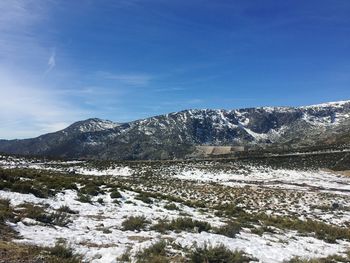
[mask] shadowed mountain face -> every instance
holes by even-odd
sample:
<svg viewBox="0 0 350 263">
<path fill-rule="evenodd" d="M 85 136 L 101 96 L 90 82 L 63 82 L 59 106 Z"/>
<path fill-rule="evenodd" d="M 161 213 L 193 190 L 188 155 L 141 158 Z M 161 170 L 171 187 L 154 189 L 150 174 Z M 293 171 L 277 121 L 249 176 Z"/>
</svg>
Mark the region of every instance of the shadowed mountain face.
<svg viewBox="0 0 350 263">
<path fill-rule="evenodd" d="M 0 152 L 15 154 L 42 155 L 71 158 L 122 159 L 158 159 L 183 158 L 195 152 L 195 146 L 204 145 L 229 146 L 243 146 L 247 149 L 292 148 L 319 146 L 341 146 L 350 144 L 350 101 L 346 101 L 295 108 L 289 107 L 268 107 L 231 110 L 187 110 L 121 124 L 98 119 L 90 119 L 75 123 L 63 130 L 53 133 L 43 135 L 33 139 L 0 141 Z"/>
</svg>

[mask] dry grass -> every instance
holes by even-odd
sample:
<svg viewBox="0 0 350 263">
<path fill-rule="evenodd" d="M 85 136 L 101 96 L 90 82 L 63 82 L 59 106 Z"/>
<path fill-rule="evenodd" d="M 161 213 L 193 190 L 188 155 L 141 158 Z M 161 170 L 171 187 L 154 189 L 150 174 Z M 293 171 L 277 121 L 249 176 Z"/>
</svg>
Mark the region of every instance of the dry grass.
<svg viewBox="0 0 350 263">
<path fill-rule="evenodd" d="M 82 263 L 81 257 L 74 254 L 72 250 L 63 245 L 57 245 L 52 248 L 42 248 L 34 246 L 18 244 L 12 242 L 8 242 L 0 241 L 0 263 L 32 263 L 36 262 L 55 263 Z"/>
</svg>

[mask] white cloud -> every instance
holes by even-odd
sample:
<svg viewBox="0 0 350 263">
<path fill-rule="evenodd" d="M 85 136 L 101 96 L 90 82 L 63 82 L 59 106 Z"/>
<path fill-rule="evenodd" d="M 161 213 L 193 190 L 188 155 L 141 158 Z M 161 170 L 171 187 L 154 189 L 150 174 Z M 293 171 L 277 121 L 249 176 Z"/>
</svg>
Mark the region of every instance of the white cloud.
<svg viewBox="0 0 350 263">
<path fill-rule="evenodd" d="M 50 56 L 48 60 L 48 67 L 46 73 L 50 72 L 56 65 L 56 52 L 54 48 L 53 51 L 52 51 Z"/>
</svg>

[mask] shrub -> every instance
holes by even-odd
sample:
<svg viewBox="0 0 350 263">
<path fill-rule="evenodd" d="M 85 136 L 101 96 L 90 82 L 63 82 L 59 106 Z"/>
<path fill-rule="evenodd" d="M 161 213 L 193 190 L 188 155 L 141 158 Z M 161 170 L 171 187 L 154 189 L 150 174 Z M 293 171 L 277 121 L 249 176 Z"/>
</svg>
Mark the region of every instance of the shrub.
<svg viewBox="0 0 350 263">
<path fill-rule="evenodd" d="M 37 197 L 40 198 L 47 198 L 49 194 L 47 190 L 43 189 L 43 187 L 42 186 L 40 190 L 40 187 L 36 185 L 29 181 L 18 181 L 13 184 L 12 185 L 10 189 L 11 191 L 20 193 L 25 194 L 32 194 Z"/>
<path fill-rule="evenodd" d="M 149 223 L 144 216 L 130 216 L 122 222 L 122 228 L 124 231 L 129 230 L 133 231 L 135 230 L 139 230 L 137 231 L 144 229 L 147 224 Z"/>
<path fill-rule="evenodd" d="M 150 204 L 154 203 L 153 202 L 151 198 L 146 194 L 144 193 L 140 193 L 139 195 L 135 197 L 135 199 L 140 200 L 145 203 Z"/>
<path fill-rule="evenodd" d="M 112 203 L 116 204 L 120 204 L 120 201 L 118 199 L 114 199 Z"/>
<path fill-rule="evenodd" d="M 166 231 L 170 230 L 169 227 L 169 223 L 168 221 L 164 219 L 160 219 L 157 223 L 157 224 L 154 225 L 150 228 L 153 230 L 161 233 L 165 233 Z"/>
<path fill-rule="evenodd" d="M 246 255 L 241 251 L 232 251 L 228 249 L 223 245 L 221 245 L 214 247 L 209 246 L 209 248 L 206 244 L 203 248 L 197 247 L 190 253 L 189 257 L 190 261 L 188 262 L 193 263 L 224 263 L 222 262 L 229 263 L 247 263 L 251 261 L 253 259 Z"/>
<path fill-rule="evenodd" d="M 63 227 L 66 227 L 69 223 L 73 222 L 69 219 L 69 217 L 66 213 L 60 212 L 56 212 L 51 214 L 50 213 L 49 217 L 51 221 L 51 224 Z"/>
<path fill-rule="evenodd" d="M 78 214 L 78 212 L 71 209 L 70 208 L 70 207 L 66 205 L 62 205 L 59 209 L 57 209 L 58 212 L 62 212 L 70 214 Z"/>
<path fill-rule="evenodd" d="M 0 199 L 0 240 L 12 240 L 16 234 L 14 230 L 4 222 L 8 221 L 14 221 L 15 217 L 14 212 L 10 205 L 10 201 L 6 200 Z"/>
<path fill-rule="evenodd" d="M 114 190 L 110 193 L 110 197 L 113 199 L 123 198 L 122 197 L 122 196 L 118 190 Z"/>
<path fill-rule="evenodd" d="M 165 209 L 170 210 L 179 210 L 179 209 L 176 204 L 172 203 L 168 203 L 170 204 L 166 204 L 164 207 Z"/>
<path fill-rule="evenodd" d="M 65 213 L 59 211 L 54 213 L 47 213 L 42 207 L 33 205 L 31 204 L 25 204 L 21 206 L 24 208 L 21 212 L 20 217 L 23 218 L 25 217 L 30 218 L 42 223 L 46 224 L 55 225 L 63 227 L 68 225 L 71 221 L 69 220 L 69 216 Z"/>
<path fill-rule="evenodd" d="M 80 263 L 81 261 L 81 257 L 75 254 L 74 254 L 73 250 L 66 245 L 57 243 L 53 248 L 48 249 L 50 254 L 50 256 L 56 257 L 56 259 L 51 259 L 53 260 L 49 262 L 57 262 L 76 263 Z"/>
<path fill-rule="evenodd" d="M 130 259 L 130 251 L 128 250 L 126 250 L 122 255 L 117 258 L 117 261 L 120 262 L 128 262 L 132 261 Z"/>
<path fill-rule="evenodd" d="M 268 226 L 262 226 L 260 227 L 255 227 L 252 229 L 251 230 L 252 233 L 261 236 L 266 232 L 273 233 L 275 233 L 274 229 Z"/>
<path fill-rule="evenodd" d="M 104 192 L 100 190 L 100 186 L 95 184 L 96 183 L 90 182 L 89 183 L 85 185 L 85 186 L 80 189 L 80 191 L 84 194 L 93 196 L 97 196 L 99 194 Z"/>
<path fill-rule="evenodd" d="M 13 217 L 12 212 L 12 210 L 10 206 L 10 202 L 11 201 L 7 200 L 0 199 L 0 224 L 4 223 L 8 219 Z"/>
<path fill-rule="evenodd" d="M 157 263 L 166 263 L 171 262 L 167 259 L 166 252 L 166 242 L 162 240 L 158 242 L 143 250 L 143 251 L 136 254 L 136 262 L 139 263 L 150 263 L 148 262 Z"/>
<path fill-rule="evenodd" d="M 26 218 L 24 217 L 30 218 L 35 220 L 46 224 L 50 224 L 51 223 L 51 219 L 48 213 L 46 213 L 43 207 L 38 206 L 27 203 L 20 206 L 24 209 L 20 210 L 20 218 Z"/>
<path fill-rule="evenodd" d="M 211 229 L 211 225 L 209 223 L 201 221 L 193 220 L 191 218 L 185 217 L 180 217 L 176 219 L 171 220 L 173 221 L 168 222 L 164 220 L 161 220 L 151 228 L 160 232 L 166 232 L 167 230 L 176 231 L 200 232 L 204 231 L 208 231 Z"/>
<path fill-rule="evenodd" d="M 235 206 L 237 205 L 231 204 L 222 204 L 222 205 L 214 207 L 217 211 L 216 210 L 215 215 L 220 216 L 225 215 L 230 217 L 239 216 L 243 213 L 244 213 L 243 209 L 240 207 Z"/>
<path fill-rule="evenodd" d="M 216 228 L 214 232 L 217 234 L 223 235 L 228 237 L 233 238 L 239 233 L 242 227 L 241 224 L 238 223 L 233 221 L 231 221 L 226 224 L 226 225 L 219 227 L 221 228 Z"/>
<path fill-rule="evenodd" d="M 211 229 L 211 225 L 209 223 L 201 221 L 195 220 L 190 219 L 192 218 L 181 218 L 181 217 L 174 220 L 172 220 L 170 225 L 173 230 L 177 230 L 194 231 L 199 232 L 199 233 L 203 231 L 208 231 Z"/>
<path fill-rule="evenodd" d="M 88 195 L 80 193 L 78 193 L 78 198 L 77 200 L 84 203 L 91 203 L 92 201 L 91 202 L 91 197 Z"/>
</svg>

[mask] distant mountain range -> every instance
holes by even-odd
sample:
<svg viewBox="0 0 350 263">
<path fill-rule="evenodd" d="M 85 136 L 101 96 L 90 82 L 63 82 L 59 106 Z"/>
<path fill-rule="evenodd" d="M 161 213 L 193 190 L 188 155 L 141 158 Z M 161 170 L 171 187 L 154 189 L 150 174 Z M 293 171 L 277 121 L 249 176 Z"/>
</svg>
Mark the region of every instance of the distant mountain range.
<svg viewBox="0 0 350 263">
<path fill-rule="evenodd" d="M 182 158 L 199 155 L 198 148 L 205 146 L 240 146 L 240 149 L 250 150 L 273 149 L 298 149 L 304 147 L 341 147 L 350 145 L 350 100 L 302 107 L 263 107 L 232 110 L 186 110 L 125 123 L 116 123 L 95 118 L 77 122 L 65 129 L 60 131 L 43 135 L 36 138 L 19 140 L 0 140 L 0 152 L 11 154 L 52 156 L 66 158 L 119 159 L 165 159 Z"/>
</svg>

